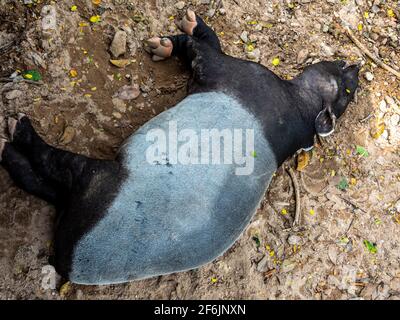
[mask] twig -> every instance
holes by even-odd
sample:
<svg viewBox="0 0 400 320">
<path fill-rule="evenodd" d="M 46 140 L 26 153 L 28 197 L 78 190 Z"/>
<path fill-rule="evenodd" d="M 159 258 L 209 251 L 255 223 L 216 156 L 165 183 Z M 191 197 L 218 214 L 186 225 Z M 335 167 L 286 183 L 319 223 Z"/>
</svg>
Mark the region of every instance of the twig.
<svg viewBox="0 0 400 320">
<path fill-rule="evenodd" d="M 365 117 L 359 120 L 360 123 L 366 122 L 368 120 L 373 116 L 373 113 L 368 114 L 366 117 Z"/>
<path fill-rule="evenodd" d="M 346 202 L 353 206 L 355 208 L 360 210 L 365 213 L 367 213 L 367 211 L 361 207 L 355 202 L 349 198 L 348 198 L 344 196 L 340 196 L 341 200 L 342 199 Z"/>
<path fill-rule="evenodd" d="M 300 202 L 300 190 L 298 180 L 293 170 L 290 166 L 287 166 L 286 169 L 292 181 L 295 193 L 295 199 L 296 205 L 294 222 L 293 223 L 293 227 L 301 225 L 300 224 L 300 219 L 301 219 L 300 215 L 301 211 Z"/>
<path fill-rule="evenodd" d="M 384 69 L 396 76 L 396 77 L 400 79 L 400 72 L 396 71 L 396 70 L 386 64 L 373 54 L 358 40 L 350 29 L 349 27 L 345 26 L 343 27 L 347 35 L 359 49 L 379 66 Z"/>
</svg>

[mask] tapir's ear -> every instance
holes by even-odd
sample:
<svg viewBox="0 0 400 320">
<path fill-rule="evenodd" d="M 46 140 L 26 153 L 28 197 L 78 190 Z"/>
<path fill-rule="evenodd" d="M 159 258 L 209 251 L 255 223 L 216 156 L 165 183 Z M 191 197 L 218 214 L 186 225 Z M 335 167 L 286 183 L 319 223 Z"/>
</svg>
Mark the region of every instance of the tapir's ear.
<svg viewBox="0 0 400 320">
<path fill-rule="evenodd" d="M 336 121 L 336 117 L 332 111 L 330 106 L 327 106 L 318 114 L 315 120 L 315 125 L 316 131 L 319 136 L 324 137 L 328 136 L 334 132 L 334 129 Z"/>
</svg>

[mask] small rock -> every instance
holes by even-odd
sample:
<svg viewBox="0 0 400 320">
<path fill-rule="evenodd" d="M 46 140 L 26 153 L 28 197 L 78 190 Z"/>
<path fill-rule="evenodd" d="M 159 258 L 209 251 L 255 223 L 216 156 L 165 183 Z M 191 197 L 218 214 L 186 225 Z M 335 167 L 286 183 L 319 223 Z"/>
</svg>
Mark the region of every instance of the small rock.
<svg viewBox="0 0 400 320">
<path fill-rule="evenodd" d="M 304 48 L 305 49 L 300 50 L 298 53 L 297 58 L 296 60 L 298 64 L 303 64 L 307 59 L 309 55 L 309 51 L 308 50 Z"/>
<path fill-rule="evenodd" d="M 10 90 L 12 91 L 8 91 L 5 95 L 6 99 L 11 100 L 13 100 L 21 96 L 22 96 L 23 92 L 19 90 Z"/>
<path fill-rule="evenodd" d="M 400 115 L 398 114 L 393 114 L 390 119 L 390 125 L 394 127 L 396 127 L 400 120 Z"/>
<path fill-rule="evenodd" d="M 175 6 L 178 10 L 182 10 L 185 6 L 185 2 L 184 1 L 180 1 L 176 3 Z"/>
<path fill-rule="evenodd" d="M 208 10 L 206 14 L 207 16 L 211 18 L 215 15 L 216 11 L 214 8 L 212 8 Z"/>
<path fill-rule="evenodd" d="M 387 110 L 387 104 L 385 100 L 381 100 L 383 101 L 380 101 L 379 106 L 379 110 L 383 113 L 385 113 Z"/>
<path fill-rule="evenodd" d="M 118 112 L 113 112 L 112 115 L 117 119 L 121 119 L 122 118 L 122 114 Z"/>
<path fill-rule="evenodd" d="M 219 11 L 219 12 L 221 15 L 225 15 L 226 14 L 226 10 L 224 8 L 220 8 Z"/>
<path fill-rule="evenodd" d="M 295 268 L 297 264 L 296 262 L 289 259 L 287 259 L 283 261 L 281 267 L 281 271 L 282 273 L 286 273 L 291 271 Z"/>
<path fill-rule="evenodd" d="M 247 58 L 256 61 L 254 62 L 259 62 L 261 53 L 260 49 L 257 48 L 252 51 L 247 53 Z"/>
<path fill-rule="evenodd" d="M 245 43 L 249 42 L 248 41 L 248 35 L 247 31 L 243 31 L 240 36 L 240 39 Z"/>
<path fill-rule="evenodd" d="M 297 245 L 301 244 L 302 240 L 303 239 L 299 236 L 295 235 L 290 235 L 288 239 L 288 243 L 291 245 Z"/>
<path fill-rule="evenodd" d="M 378 13 L 380 10 L 380 8 L 376 5 L 374 4 L 371 9 L 372 13 Z"/>
<path fill-rule="evenodd" d="M 257 267 L 257 271 L 262 272 L 264 272 L 268 270 L 268 263 L 269 259 L 268 256 L 265 255 L 261 261 L 259 263 L 258 261 Z"/>
<path fill-rule="evenodd" d="M 329 31 L 329 25 L 325 25 L 327 24 L 323 25 L 322 30 L 324 33 L 330 32 Z"/>
<path fill-rule="evenodd" d="M 385 96 L 385 98 L 384 98 L 386 102 L 390 107 L 395 108 L 397 107 L 395 102 L 393 98 L 389 96 Z"/>
<path fill-rule="evenodd" d="M 332 263 L 336 265 L 337 261 L 337 249 L 336 245 L 331 245 L 330 247 L 329 245 L 328 252 L 328 256 Z"/>
<path fill-rule="evenodd" d="M 118 30 L 120 31 L 117 31 L 110 47 L 110 51 L 115 58 L 116 58 L 125 53 L 126 51 L 126 49 L 127 35 L 125 31 Z"/>
<path fill-rule="evenodd" d="M 366 72 L 364 75 L 365 79 L 368 81 L 372 81 L 374 79 L 374 75 L 370 72 Z"/>
<path fill-rule="evenodd" d="M 115 98 L 116 97 L 123 100 L 131 100 L 135 99 L 139 96 L 140 92 L 139 87 L 138 85 L 123 85 L 125 86 L 121 87 L 113 97 Z"/>
<path fill-rule="evenodd" d="M 321 43 L 321 48 L 325 54 L 325 55 L 329 57 L 334 55 L 335 53 L 335 49 L 323 43 Z"/>
</svg>

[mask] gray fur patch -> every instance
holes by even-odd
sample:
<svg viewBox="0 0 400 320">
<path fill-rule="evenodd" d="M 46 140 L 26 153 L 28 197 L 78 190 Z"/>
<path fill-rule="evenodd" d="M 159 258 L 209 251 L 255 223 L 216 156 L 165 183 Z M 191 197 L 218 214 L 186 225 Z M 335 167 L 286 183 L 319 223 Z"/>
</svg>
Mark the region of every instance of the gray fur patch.
<svg viewBox="0 0 400 320">
<path fill-rule="evenodd" d="M 189 96 L 173 108 L 157 116 L 143 126 L 129 138 L 122 148 L 125 161 L 124 166 L 129 170 L 129 176 L 122 186 L 116 198 L 101 221 L 79 241 L 75 249 L 70 277 L 71 281 L 84 284 L 103 284 L 118 283 L 192 269 L 207 263 L 224 253 L 239 237 L 256 211 L 277 166 L 271 147 L 264 137 L 261 125 L 238 101 L 223 93 L 201 93 Z M 176 121 L 178 129 L 190 128 L 200 133 L 201 129 L 254 129 L 254 169 L 251 175 L 235 175 L 236 164 L 172 164 L 167 161 L 160 164 L 151 164 L 146 161 L 146 151 L 151 144 L 146 138 L 146 134 L 152 129 L 168 130 L 168 122 Z"/>
</svg>

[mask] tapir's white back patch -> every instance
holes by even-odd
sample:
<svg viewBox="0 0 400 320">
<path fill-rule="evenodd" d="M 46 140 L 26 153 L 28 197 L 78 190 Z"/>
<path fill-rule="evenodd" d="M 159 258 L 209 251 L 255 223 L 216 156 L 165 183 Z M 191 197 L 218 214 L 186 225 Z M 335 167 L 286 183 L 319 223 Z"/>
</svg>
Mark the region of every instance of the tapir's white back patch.
<svg viewBox="0 0 400 320">
<path fill-rule="evenodd" d="M 196 268 L 212 260 L 229 248 L 240 235 L 255 212 L 277 166 L 272 149 L 264 137 L 261 125 L 237 100 L 223 93 L 202 93 L 189 96 L 173 108 L 157 116 L 144 125 L 128 139 L 122 148 L 124 166 L 130 174 L 122 184 L 118 194 L 104 216 L 78 243 L 74 252 L 72 270 L 70 276 L 71 280 L 77 283 L 96 283 L 101 284 L 116 283 Z M 244 133 L 248 128 L 254 131 L 254 150 L 245 150 L 253 157 L 254 167 L 250 175 L 236 175 L 237 164 L 193 164 L 171 163 L 170 159 L 158 164 L 149 163 L 146 158 L 146 153 L 152 142 L 146 140 L 148 132 L 155 129 L 168 132 L 171 121 L 176 123 L 178 133 L 184 129 L 190 129 L 201 135 L 201 130 L 207 129 L 230 130 L 241 129 Z M 222 141 L 221 150 L 225 146 Z"/>
</svg>

